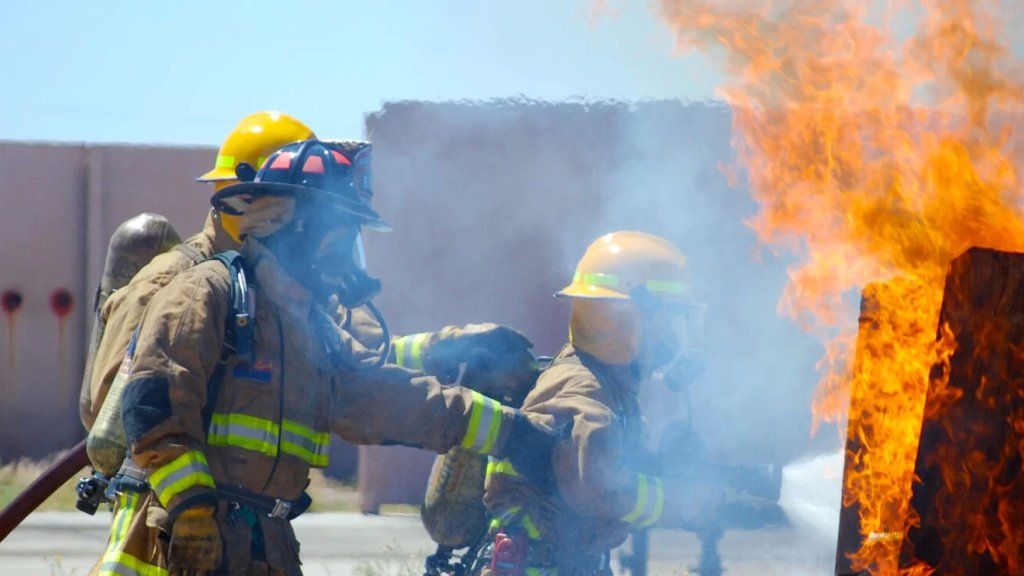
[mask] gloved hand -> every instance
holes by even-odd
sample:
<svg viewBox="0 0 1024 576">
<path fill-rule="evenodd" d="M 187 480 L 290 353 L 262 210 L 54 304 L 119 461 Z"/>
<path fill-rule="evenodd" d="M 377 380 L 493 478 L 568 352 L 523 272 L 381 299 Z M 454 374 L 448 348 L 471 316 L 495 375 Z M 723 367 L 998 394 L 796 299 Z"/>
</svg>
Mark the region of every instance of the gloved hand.
<svg viewBox="0 0 1024 576">
<path fill-rule="evenodd" d="M 513 407 L 519 406 L 534 384 L 539 374 L 537 362 L 531 351 L 532 343 L 521 332 L 509 327 L 491 323 L 447 327 L 431 335 L 424 347 L 423 354 L 424 371 L 450 384 L 458 380 L 461 365 L 466 365 L 460 384 Z"/>
<path fill-rule="evenodd" d="M 552 457 L 555 446 L 562 436 L 561 431 L 554 431 L 534 423 L 522 413 L 517 411 L 512 428 L 506 441 L 504 457 L 508 459 L 517 472 L 532 482 L 543 491 L 548 492 L 556 488 Z"/>
<path fill-rule="evenodd" d="M 214 508 L 210 506 L 195 506 L 185 510 L 179 514 L 172 525 L 170 545 L 168 556 L 169 571 L 170 575 L 199 573 L 216 570 L 222 562 L 223 543 L 217 522 L 214 518 Z"/>
</svg>

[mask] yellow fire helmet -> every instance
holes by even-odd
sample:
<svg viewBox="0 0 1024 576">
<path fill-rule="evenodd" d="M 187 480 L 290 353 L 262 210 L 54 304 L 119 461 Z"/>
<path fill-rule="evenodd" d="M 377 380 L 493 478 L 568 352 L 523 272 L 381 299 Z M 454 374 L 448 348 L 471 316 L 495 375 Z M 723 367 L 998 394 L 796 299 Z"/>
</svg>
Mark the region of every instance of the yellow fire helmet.
<svg viewBox="0 0 1024 576">
<path fill-rule="evenodd" d="M 242 119 L 227 137 L 218 151 L 214 168 L 197 178 L 197 182 L 212 182 L 216 191 L 237 182 L 236 168 L 242 163 L 247 163 L 255 170 L 259 169 L 267 158 L 280 148 L 293 142 L 315 138 L 313 131 L 299 120 L 287 114 L 273 111 L 263 111 L 248 115 Z M 220 213 L 221 226 L 236 242 L 240 241 L 238 217 Z"/>
<path fill-rule="evenodd" d="M 239 164 L 245 162 L 252 166 L 254 170 L 258 170 L 269 156 L 284 145 L 297 141 L 315 138 L 313 131 L 299 120 L 287 114 L 271 111 L 265 111 L 252 114 L 242 119 L 227 137 L 218 151 L 214 168 L 197 178 L 198 182 L 214 182 L 230 180 L 236 180 L 236 169 Z"/>
<path fill-rule="evenodd" d="M 692 302 L 686 274 L 686 257 L 670 242 L 660 237 L 638 231 L 619 231 L 602 236 L 591 244 L 577 265 L 572 283 L 556 293 L 556 297 L 567 297 L 573 299 L 570 323 L 570 340 L 576 348 L 608 364 L 627 364 L 638 359 L 645 329 L 646 303 L 642 300 L 689 306 Z"/>
</svg>

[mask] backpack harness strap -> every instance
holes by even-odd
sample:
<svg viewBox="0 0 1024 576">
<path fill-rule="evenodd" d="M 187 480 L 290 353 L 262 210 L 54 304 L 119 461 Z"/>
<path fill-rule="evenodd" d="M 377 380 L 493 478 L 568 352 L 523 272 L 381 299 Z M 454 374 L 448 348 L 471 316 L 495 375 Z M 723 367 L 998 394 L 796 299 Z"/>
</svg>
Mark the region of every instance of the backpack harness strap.
<svg viewBox="0 0 1024 576">
<path fill-rule="evenodd" d="M 203 411 L 204 429 L 209 430 L 213 413 L 225 375 L 228 362 L 233 355 L 237 357 L 240 363 L 247 364 L 254 362 L 253 342 L 254 338 L 254 327 L 251 321 L 254 307 L 246 277 L 244 257 L 238 251 L 230 250 L 213 255 L 210 259 L 221 262 L 228 270 L 231 287 L 231 306 L 225 324 L 224 342 L 215 371 L 207 383 L 207 400 Z"/>
</svg>

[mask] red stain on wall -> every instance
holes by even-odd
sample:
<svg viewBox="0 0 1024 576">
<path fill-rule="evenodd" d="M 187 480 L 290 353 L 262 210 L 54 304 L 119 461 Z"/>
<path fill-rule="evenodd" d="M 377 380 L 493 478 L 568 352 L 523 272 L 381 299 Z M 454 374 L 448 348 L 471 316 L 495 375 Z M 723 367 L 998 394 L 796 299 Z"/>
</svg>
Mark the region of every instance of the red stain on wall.
<svg viewBox="0 0 1024 576">
<path fill-rule="evenodd" d="M 60 287 L 52 292 L 49 300 L 51 310 L 58 319 L 58 395 L 61 405 L 67 404 L 69 396 L 69 375 L 66 336 L 66 320 L 74 305 L 74 300 L 69 290 Z"/>
<path fill-rule="evenodd" d="M 71 293 L 65 287 L 54 291 L 50 297 L 50 303 L 51 309 L 55 315 L 62 320 L 72 311 L 74 302 Z"/>
<path fill-rule="evenodd" d="M 4 391 L 6 395 L 10 400 L 13 396 L 15 377 L 15 342 L 14 338 L 15 328 L 15 315 L 21 307 L 23 302 L 22 294 L 18 290 L 12 289 L 7 289 L 0 296 L 0 307 L 7 319 L 8 334 L 7 341 L 8 362 L 7 371 L 7 384 Z"/>
<path fill-rule="evenodd" d="M 21 307 L 23 300 L 21 293 L 19 291 L 12 289 L 7 289 L 0 297 L 0 307 L 8 316 L 12 315 Z"/>
</svg>

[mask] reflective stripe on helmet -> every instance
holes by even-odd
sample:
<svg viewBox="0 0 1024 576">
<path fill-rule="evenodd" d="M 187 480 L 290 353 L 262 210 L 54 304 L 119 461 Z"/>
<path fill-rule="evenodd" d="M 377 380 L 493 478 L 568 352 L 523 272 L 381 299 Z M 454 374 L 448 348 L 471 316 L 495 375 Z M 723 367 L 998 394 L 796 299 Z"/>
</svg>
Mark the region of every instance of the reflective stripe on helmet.
<svg viewBox="0 0 1024 576">
<path fill-rule="evenodd" d="M 656 293 L 664 293 L 680 295 L 685 295 L 688 291 L 687 287 L 685 283 L 676 281 L 654 280 L 648 280 L 645 284 L 645 286 L 649 292 Z"/>
<path fill-rule="evenodd" d="M 228 155 L 219 155 L 216 157 L 215 166 L 217 168 L 222 168 L 231 169 L 235 167 L 235 157 Z"/>
<path fill-rule="evenodd" d="M 637 474 L 637 495 L 635 507 L 630 513 L 622 517 L 622 521 L 638 526 L 649 526 L 654 524 L 661 518 L 664 504 L 664 493 L 662 480 L 658 477 L 650 478 L 643 474 Z"/>
<path fill-rule="evenodd" d="M 198 486 L 206 486 L 210 488 L 215 488 L 215 483 L 210 473 L 205 455 L 198 451 L 188 451 L 179 456 L 166 465 L 155 470 L 150 477 L 150 483 L 162 504 L 166 507 L 171 499 L 186 490 Z"/>
<path fill-rule="evenodd" d="M 600 273 L 582 273 L 578 271 L 574 274 L 573 283 L 580 283 L 591 286 L 597 286 L 611 288 L 618 288 L 620 285 L 620 278 L 615 275 Z M 647 290 L 652 293 L 660 293 L 680 295 L 684 295 L 688 293 L 688 288 L 684 282 L 664 280 L 647 280 L 644 285 Z"/>
<path fill-rule="evenodd" d="M 461 447 L 479 453 L 489 453 L 493 448 L 498 436 L 501 425 L 501 407 L 500 403 L 477 392 L 472 390 L 472 404 L 469 423 L 464 437 L 461 443 Z"/>
<path fill-rule="evenodd" d="M 212 415 L 207 441 L 209 446 L 234 447 L 259 453 L 271 457 L 277 457 L 279 445 L 281 452 L 301 458 L 313 467 L 327 467 L 329 459 L 330 433 L 317 432 L 304 425 L 288 420 L 283 420 L 281 427 L 272 421 L 238 413 L 216 413 Z"/>
</svg>

